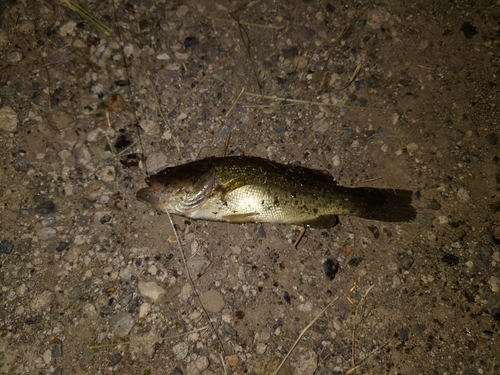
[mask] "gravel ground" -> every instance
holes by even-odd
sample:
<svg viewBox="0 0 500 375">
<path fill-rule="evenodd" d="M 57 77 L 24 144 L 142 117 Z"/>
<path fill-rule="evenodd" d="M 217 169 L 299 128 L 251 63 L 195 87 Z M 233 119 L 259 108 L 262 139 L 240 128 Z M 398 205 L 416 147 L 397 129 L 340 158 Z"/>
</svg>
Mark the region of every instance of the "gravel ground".
<svg viewBox="0 0 500 375">
<path fill-rule="evenodd" d="M 500 5 L 494 1 L 431 1 L 370 3 L 363 1 L 183 1 L 147 0 L 83 1 L 88 11 L 110 29 L 100 31 L 61 1 L 8 0 L 0 3 L 0 161 L 0 374 L 273 374 L 285 358 L 278 375 L 305 374 L 500 374 L 500 271 L 500 89 Z M 333 229 L 308 229 L 296 250 L 292 245 L 302 228 L 275 224 L 230 224 L 173 217 L 192 280 L 188 276 L 168 215 L 159 215 L 134 197 L 147 175 L 166 166 L 222 154 L 256 156 L 328 171 L 343 185 L 412 189 L 418 216 L 412 223 L 383 223 L 344 216 Z"/>
</svg>

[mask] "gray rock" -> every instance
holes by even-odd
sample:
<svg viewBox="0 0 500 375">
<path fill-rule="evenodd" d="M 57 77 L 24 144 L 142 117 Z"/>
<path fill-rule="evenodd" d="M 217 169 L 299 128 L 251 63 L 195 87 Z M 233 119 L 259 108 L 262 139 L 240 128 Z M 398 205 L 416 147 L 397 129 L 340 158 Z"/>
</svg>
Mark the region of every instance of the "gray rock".
<svg viewBox="0 0 500 375">
<path fill-rule="evenodd" d="M 92 361 L 94 358 L 94 353 L 93 351 L 89 349 L 85 349 L 82 354 L 82 355 L 79 360 L 79 362 L 80 366 L 84 368 L 88 366 Z"/>
<path fill-rule="evenodd" d="M 46 241 L 51 239 L 54 238 L 57 233 L 55 229 L 50 227 L 44 227 L 38 231 L 36 235 L 40 241 Z"/>
<path fill-rule="evenodd" d="M 55 205 L 53 201 L 46 201 L 41 203 L 34 209 L 35 213 L 42 215 L 47 215 L 56 211 L 57 210 L 57 206 Z"/>
<path fill-rule="evenodd" d="M 187 261 L 189 271 L 191 276 L 195 279 L 199 278 L 200 277 L 204 274 L 211 263 L 211 261 L 204 255 L 197 255 Z"/>
<path fill-rule="evenodd" d="M 56 340 L 51 349 L 51 354 L 52 358 L 57 358 L 62 356 L 63 355 L 62 342 L 63 341 L 57 340 Z"/>
<path fill-rule="evenodd" d="M 13 244 L 9 241 L 4 239 L 0 241 L 0 254 L 9 254 L 11 253 L 13 249 Z"/>
<path fill-rule="evenodd" d="M 172 347 L 172 350 L 176 359 L 179 361 L 183 360 L 187 355 L 189 351 L 188 349 L 188 345 L 184 342 L 180 342 Z"/>
<path fill-rule="evenodd" d="M 109 324 L 113 333 L 116 337 L 123 338 L 127 336 L 135 325 L 135 321 L 132 315 L 126 312 L 122 312 L 117 315 L 113 316 L 110 320 Z"/>
<path fill-rule="evenodd" d="M 225 305 L 224 299 L 222 294 L 214 289 L 212 289 L 207 291 L 200 295 L 200 299 L 203 306 L 208 312 L 216 313 L 222 311 Z"/>
<path fill-rule="evenodd" d="M 48 307 L 55 298 L 55 294 L 49 291 L 45 291 L 35 296 L 32 300 L 30 304 L 30 306 L 32 310 L 37 312 L 44 309 Z"/>
</svg>

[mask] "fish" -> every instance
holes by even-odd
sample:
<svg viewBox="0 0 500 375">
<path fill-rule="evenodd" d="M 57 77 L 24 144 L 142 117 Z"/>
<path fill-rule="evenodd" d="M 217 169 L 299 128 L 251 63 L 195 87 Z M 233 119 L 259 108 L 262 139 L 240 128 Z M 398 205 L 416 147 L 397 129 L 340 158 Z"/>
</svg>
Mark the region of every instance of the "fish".
<svg viewBox="0 0 500 375">
<path fill-rule="evenodd" d="M 210 157 L 180 165 L 166 168 L 146 179 L 147 187 L 140 189 L 136 195 L 137 199 L 148 204 L 157 211 L 180 215 L 188 218 L 239 223 L 257 223 L 262 222 L 299 225 L 306 227 L 328 228 L 337 225 L 339 215 L 350 215 L 366 219 L 387 222 L 409 222 L 416 218 L 416 210 L 412 205 L 413 192 L 409 190 L 368 187 L 349 187 L 340 185 L 329 172 L 294 165 L 282 164 L 258 157 L 242 156 L 227 156 L 225 157 Z"/>
</svg>

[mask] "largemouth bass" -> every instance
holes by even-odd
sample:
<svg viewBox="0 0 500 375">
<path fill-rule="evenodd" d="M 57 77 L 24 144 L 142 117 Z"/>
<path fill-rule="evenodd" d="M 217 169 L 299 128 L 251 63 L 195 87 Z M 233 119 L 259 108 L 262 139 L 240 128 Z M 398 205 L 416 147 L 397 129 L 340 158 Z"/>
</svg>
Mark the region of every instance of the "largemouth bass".
<svg viewBox="0 0 500 375">
<path fill-rule="evenodd" d="M 339 186 L 332 176 L 326 172 L 290 165 L 285 165 L 261 158 L 242 156 L 231 157 L 212 157 L 165 169 L 145 180 L 149 186 L 138 191 L 137 196 L 138 200 L 148 203 L 156 210 L 184 216 L 189 218 L 222 221 L 234 223 L 259 222 L 283 223 L 316 227 L 331 227 L 337 223 L 337 215 L 352 215 L 367 219 L 391 222 L 404 222 L 414 220 L 417 211 L 411 204 L 413 192 L 405 190 Z"/>
</svg>

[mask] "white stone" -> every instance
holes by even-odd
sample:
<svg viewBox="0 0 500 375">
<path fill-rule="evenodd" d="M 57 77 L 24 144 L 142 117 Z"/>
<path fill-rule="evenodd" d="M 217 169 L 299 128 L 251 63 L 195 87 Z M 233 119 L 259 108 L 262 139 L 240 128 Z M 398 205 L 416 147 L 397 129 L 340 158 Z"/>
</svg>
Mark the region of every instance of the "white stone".
<svg viewBox="0 0 500 375">
<path fill-rule="evenodd" d="M 0 129 L 4 131 L 11 132 L 15 131 L 17 127 L 18 123 L 18 116 L 16 112 L 10 107 L 8 106 L 4 106 L 6 107 L 0 108 Z"/>
<path fill-rule="evenodd" d="M 155 57 L 159 60 L 160 60 L 167 61 L 165 60 L 170 60 L 170 56 L 166 53 L 161 53 Z"/>
<path fill-rule="evenodd" d="M 73 34 L 76 27 L 77 23 L 76 21 L 71 20 L 69 21 L 68 21 L 62 25 L 59 31 L 59 35 L 62 36 L 71 35 Z"/>
<path fill-rule="evenodd" d="M 470 201 L 470 196 L 469 192 L 465 189 L 460 187 L 457 193 L 457 200 L 461 203 L 466 203 Z"/>
<path fill-rule="evenodd" d="M 140 280 L 138 284 L 138 288 L 139 294 L 140 294 L 145 297 L 150 298 L 153 302 L 159 300 L 160 296 L 165 294 L 166 292 L 164 288 L 158 285 L 154 282 L 153 281 L 149 282 L 144 281 Z"/>
<path fill-rule="evenodd" d="M 149 313 L 151 309 L 151 304 L 147 302 L 143 302 L 139 308 L 139 318 L 143 318 L 146 317 Z"/>
<path fill-rule="evenodd" d="M 495 276 L 491 276 L 488 280 L 488 285 L 489 285 L 491 290 L 496 293 L 500 291 L 500 278 L 499 278 Z"/>
<path fill-rule="evenodd" d="M 172 347 L 172 350 L 176 359 L 179 361 L 183 360 L 187 355 L 188 353 L 188 346 L 186 343 L 182 342 L 180 342 Z"/>
</svg>

